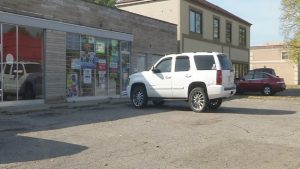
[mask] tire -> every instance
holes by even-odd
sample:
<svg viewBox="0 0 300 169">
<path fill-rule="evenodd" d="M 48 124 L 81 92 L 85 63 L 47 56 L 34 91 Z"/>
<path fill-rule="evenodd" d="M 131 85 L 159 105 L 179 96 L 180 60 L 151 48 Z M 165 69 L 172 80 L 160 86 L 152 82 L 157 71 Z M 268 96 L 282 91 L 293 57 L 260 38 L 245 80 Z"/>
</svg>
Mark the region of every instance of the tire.
<svg viewBox="0 0 300 169">
<path fill-rule="evenodd" d="M 27 87 L 26 85 L 26 88 L 22 96 L 22 99 L 25 100 L 30 100 L 35 99 L 35 95 L 32 85 L 28 85 Z"/>
<path fill-rule="evenodd" d="M 134 107 L 139 109 L 144 108 L 147 104 L 148 101 L 147 94 L 145 87 L 141 86 L 137 86 L 133 88 L 131 95 L 131 101 Z"/>
<path fill-rule="evenodd" d="M 199 87 L 197 87 L 192 90 L 189 95 L 189 104 L 191 109 L 195 112 L 201 112 L 205 111 L 207 107 L 209 102 L 208 101 L 207 93 L 205 92 L 203 88 Z"/>
<path fill-rule="evenodd" d="M 263 95 L 268 96 L 272 95 L 272 88 L 268 85 L 267 85 L 263 87 L 262 93 Z"/>
<path fill-rule="evenodd" d="M 166 102 L 163 100 L 152 100 L 152 103 L 156 106 L 160 106 L 164 104 Z"/>
<path fill-rule="evenodd" d="M 213 99 L 209 101 L 209 108 L 213 110 L 217 109 L 221 106 L 222 102 L 222 99 Z"/>
</svg>

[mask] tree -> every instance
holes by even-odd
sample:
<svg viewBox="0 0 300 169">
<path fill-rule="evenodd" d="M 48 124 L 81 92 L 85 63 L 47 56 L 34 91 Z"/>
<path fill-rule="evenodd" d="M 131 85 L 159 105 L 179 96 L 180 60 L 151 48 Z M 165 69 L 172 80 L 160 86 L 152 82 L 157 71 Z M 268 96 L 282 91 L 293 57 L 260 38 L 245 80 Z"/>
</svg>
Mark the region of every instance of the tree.
<svg viewBox="0 0 300 169">
<path fill-rule="evenodd" d="M 115 5 L 117 1 L 118 0 L 85 0 L 85 1 L 94 3 L 105 6 L 114 7 L 115 7 Z"/>
<path fill-rule="evenodd" d="M 281 3 L 282 12 L 281 17 L 281 24 L 283 32 L 285 36 L 287 49 L 289 54 L 290 59 L 297 63 L 300 63 L 300 0 L 282 0 Z"/>
</svg>

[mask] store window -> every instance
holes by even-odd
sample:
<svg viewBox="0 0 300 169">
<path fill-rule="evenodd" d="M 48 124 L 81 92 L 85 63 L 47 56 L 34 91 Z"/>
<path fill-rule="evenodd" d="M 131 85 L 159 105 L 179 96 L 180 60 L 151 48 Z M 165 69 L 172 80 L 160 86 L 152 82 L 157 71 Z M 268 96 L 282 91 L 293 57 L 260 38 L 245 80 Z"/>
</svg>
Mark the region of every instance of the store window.
<svg viewBox="0 0 300 169">
<path fill-rule="evenodd" d="M 67 97 L 90 96 L 119 96 L 125 89 L 124 85 L 125 85 L 129 74 L 130 64 L 130 42 L 119 42 L 121 41 L 90 36 L 71 33 L 67 33 L 67 49 L 66 53 L 67 67 L 67 80 L 66 95 Z"/>
<path fill-rule="evenodd" d="M 2 49 L 1 58 L 1 71 L 1 82 L 1 100 L 4 101 L 31 100 L 37 99 L 41 99 L 44 97 L 43 90 L 43 76 L 42 72 L 43 68 L 43 58 L 44 48 L 43 50 L 44 42 L 44 33 L 43 29 L 38 28 L 21 26 L 5 24 L 1 24 L 1 44 Z"/>
</svg>

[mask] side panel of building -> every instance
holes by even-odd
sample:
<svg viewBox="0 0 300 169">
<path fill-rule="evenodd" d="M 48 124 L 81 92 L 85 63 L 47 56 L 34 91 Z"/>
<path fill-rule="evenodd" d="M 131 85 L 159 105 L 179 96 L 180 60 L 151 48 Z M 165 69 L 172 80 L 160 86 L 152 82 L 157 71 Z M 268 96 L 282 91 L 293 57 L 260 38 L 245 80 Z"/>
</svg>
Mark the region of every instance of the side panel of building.
<svg viewBox="0 0 300 169">
<path fill-rule="evenodd" d="M 285 51 L 282 46 L 267 46 L 265 47 L 260 47 L 252 48 L 251 50 L 250 65 L 250 69 L 260 68 L 265 67 L 273 68 L 278 76 L 284 78 L 286 84 L 291 85 L 295 84 L 299 84 L 299 80 L 298 75 L 299 77 L 299 71 L 298 66 L 291 61 L 287 59 L 282 59 L 282 52 L 286 52 Z"/>
<path fill-rule="evenodd" d="M 45 53 L 45 72 L 44 70 L 45 76 L 45 100 L 48 101 L 58 101 L 65 98 L 66 94 L 66 61 L 65 57 L 66 49 L 66 33 L 57 31 L 47 30 L 45 34 L 46 34 Z"/>
</svg>

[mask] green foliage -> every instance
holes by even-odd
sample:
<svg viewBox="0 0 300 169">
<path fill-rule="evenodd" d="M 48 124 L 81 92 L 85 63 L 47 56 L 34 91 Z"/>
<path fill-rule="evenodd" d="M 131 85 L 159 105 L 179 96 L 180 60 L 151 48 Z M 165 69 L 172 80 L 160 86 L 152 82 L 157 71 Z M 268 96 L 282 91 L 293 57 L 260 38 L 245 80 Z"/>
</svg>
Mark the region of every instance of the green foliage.
<svg viewBox="0 0 300 169">
<path fill-rule="evenodd" d="M 282 12 L 281 16 L 282 30 L 285 36 L 287 47 L 287 51 L 288 49 L 290 59 L 299 64 L 300 60 L 300 0 L 282 0 L 281 2 Z"/>
<path fill-rule="evenodd" d="M 85 0 L 85 1 L 94 3 L 100 5 L 112 7 L 114 7 L 117 1 L 118 0 Z"/>
</svg>

